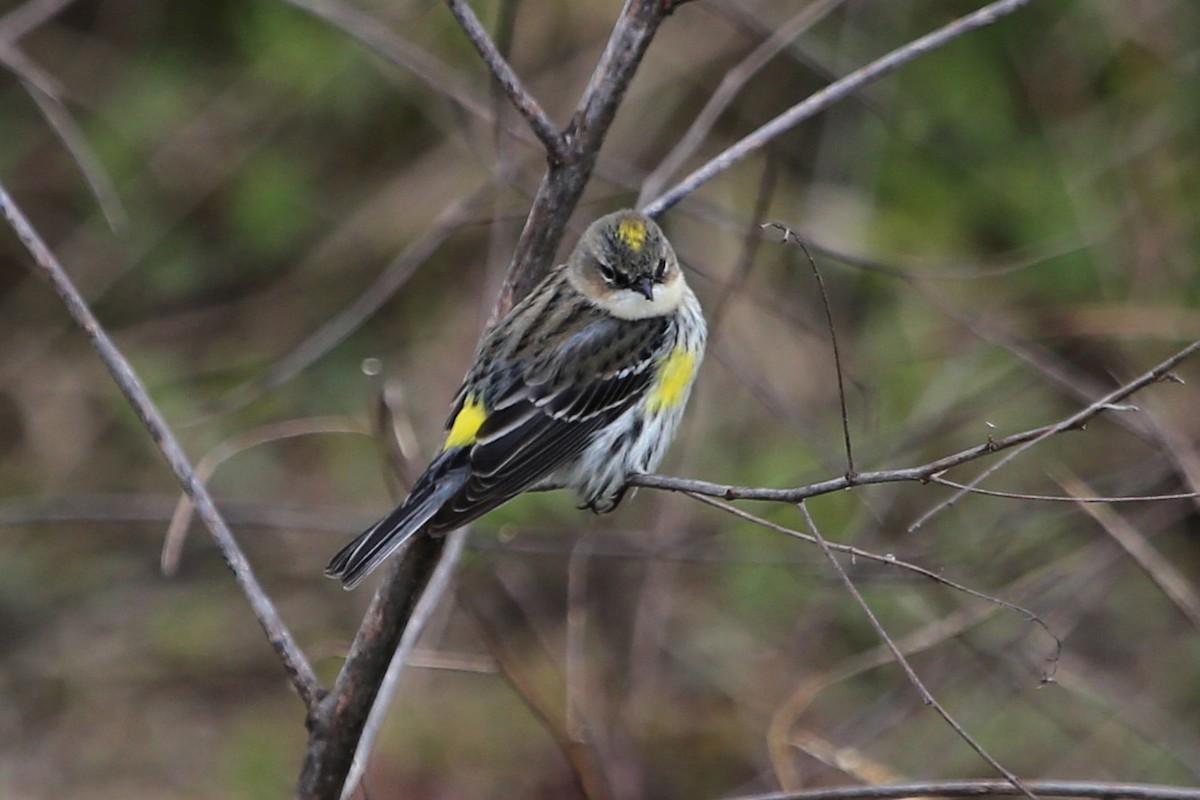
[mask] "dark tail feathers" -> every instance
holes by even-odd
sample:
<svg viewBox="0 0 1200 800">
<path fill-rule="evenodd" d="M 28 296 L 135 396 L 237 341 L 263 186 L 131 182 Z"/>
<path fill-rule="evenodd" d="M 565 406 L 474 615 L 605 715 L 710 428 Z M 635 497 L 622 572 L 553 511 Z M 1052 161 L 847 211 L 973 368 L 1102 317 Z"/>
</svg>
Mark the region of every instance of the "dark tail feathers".
<svg viewBox="0 0 1200 800">
<path fill-rule="evenodd" d="M 413 491 L 403 503 L 348 544 L 334 555 L 325 570 L 327 576 L 341 580 L 345 589 L 352 589 L 383 561 L 422 529 L 448 499 L 462 487 L 468 474 L 466 470 L 452 470 L 444 472 L 431 467 L 419 480 Z"/>
</svg>

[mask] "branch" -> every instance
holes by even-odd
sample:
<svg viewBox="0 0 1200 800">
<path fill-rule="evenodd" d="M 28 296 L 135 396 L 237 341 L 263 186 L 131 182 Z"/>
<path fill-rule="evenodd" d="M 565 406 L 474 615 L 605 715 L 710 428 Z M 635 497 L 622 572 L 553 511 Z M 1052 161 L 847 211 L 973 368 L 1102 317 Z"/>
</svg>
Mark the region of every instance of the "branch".
<svg viewBox="0 0 1200 800">
<path fill-rule="evenodd" d="M 818 91 L 745 137 L 693 172 L 671 189 L 642 209 L 650 217 L 657 217 L 704 184 L 773 139 L 824 110 L 869 83 L 895 70 L 909 61 L 934 50 L 973 30 L 986 26 L 1026 5 L 1031 0 L 998 0 L 972 13 L 956 20 L 895 50 Z"/>
<path fill-rule="evenodd" d="M 297 797 L 340 799 L 354 763 L 355 755 L 375 702 L 388 673 L 392 659 L 412 618 L 419 600 L 441 560 L 448 537 L 417 536 L 405 551 L 390 560 L 385 579 L 373 598 L 334 687 L 310 716 L 310 740 L 298 784 Z"/>
<path fill-rule="evenodd" d="M 203 483 L 196 474 L 186 455 L 129 362 L 117 348 L 55 257 L 4 188 L 0 184 L 0 211 L 32 257 L 38 271 L 46 278 L 94 347 L 102 361 L 169 463 L 200 516 L 211 532 L 222 554 L 301 698 L 310 712 L 315 708 L 323 691 L 311 666 L 255 577 L 249 564 Z"/>
<path fill-rule="evenodd" d="M 1003 459 L 1006 461 L 1045 438 L 1069 430 L 1082 428 L 1092 419 L 1148 385 L 1172 378 L 1170 370 L 1200 349 L 1198 339 L 1133 380 L 1057 423 L 1028 430 L 997 439 L 989 439 L 986 443 L 914 467 L 860 473 L 852 476 L 843 476 L 799 487 L 783 489 L 726 485 L 704 481 L 656 475 L 640 475 L 630 479 L 630 485 L 664 490 L 685 492 L 730 500 L 754 500 L 795 503 L 811 497 L 826 494 L 861 485 L 914 481 L 926 483 L 948 469 L 1002 450 L 1018 448 Z"/>
<path fill-rule="evenodd" d="M 550 164 L 560 163 L 568 157 L 566 142 L 538 102 L 526 88 L 509 65 L 465 0 L 446 0 L 451 12 L 459 22 L 469 39 L 488 67 L 494 78 L 506 93 L 516 109 L 526 120 L 535 134 L 545 147 Z"/>
</svg>

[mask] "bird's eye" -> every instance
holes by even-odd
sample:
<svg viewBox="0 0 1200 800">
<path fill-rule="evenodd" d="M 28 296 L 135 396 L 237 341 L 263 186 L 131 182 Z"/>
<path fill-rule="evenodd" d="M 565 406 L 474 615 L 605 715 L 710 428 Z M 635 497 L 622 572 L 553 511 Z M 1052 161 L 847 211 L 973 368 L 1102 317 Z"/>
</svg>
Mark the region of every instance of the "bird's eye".
<svg viewBox="0 0 1200 800">
<path fill-rule="evenodd" d="M 665 258 L 661 258 L 658 263 L 654 273 L 654 280 L 657 282 L 662 282 L 665 277 L 667 269 L 667 262 Z"/>
<path fill-rule="evenodd" d="M 605 282 L 611 285 L 615 285 L 617 281 L 616 271 L 608 264 L 602 261 L 596 261 L 597 268 Z"/>
</svg>

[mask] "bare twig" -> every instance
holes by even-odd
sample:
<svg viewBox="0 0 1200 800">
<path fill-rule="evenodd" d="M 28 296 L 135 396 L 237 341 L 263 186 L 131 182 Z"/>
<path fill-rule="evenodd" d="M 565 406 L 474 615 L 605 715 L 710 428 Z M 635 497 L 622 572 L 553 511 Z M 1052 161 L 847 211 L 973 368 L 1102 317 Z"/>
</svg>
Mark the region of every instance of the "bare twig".
<svg viewBox="0 0 1200 800">
<path fill-rule="evenodd" d="M 802 785 L 789 757 L 793 739 L 791 732 L 800 716 L 809 708 L 817 696 L 830 687 L 892 662 L 892 656 L 885 643 L 857 653 L 845 659 L 837 666 L 803 679 L 778 707 L 772 717 L 768 730 L 767 741 L 777 779 L 784 789 L 793 789 Z M 932 621 L 904 635 L 897 643 L 902 652 L 909 656 L 929 650 L 988 620 L 1004 607 L 1001 602 L 960 609 L 944 617 Z M 1050 566 L 1024 574 L 1003 589 L 1005 595 L 1024 595 L 1033 584 L 1046 583 L 1045 572 L 1051 571 Z M 829 543 L 831 549 L 838 549 L 837 543 Z M 1072 577 L 1078 578 L 1078 572 L 1072 572 Z"/>
<path fill-rule="evenodd" d="M 825 314 L 832 349 L 841 415 L 844 444 L 847 460 L 847 475 L 852 478 L 856 473 L 854 462 L 841 357 L 828 293 L 822 276 L 812 255 L 804 241 L 789 228 L 779 223 L 771 223 L 772 226 L 782 231 L 785 243 L 789 238 L 800 247 L 808 261 L 819 288 Z"/>
<path fill-rule="evenodd" d="M 928 689 L 912 667 L 903 653 L 896 645 L 864 599 L 821 534 L 806 506 L 800 502 L 799 507 L 810 533 L 816 540 L 841 582 L 865 614 L 876 633 L 886 645 L 926 705 L 932 707 L 955 732 L 987 763 L 1030 800 L 1037 800 L 1037 796 L 1023 782 L 1018 776 L 1002 765 L 975 740 L 940 703 Z"/>
<path fill-rule="evenodd" d="M 311 666 L 257 580 L 247 559 L 240 549 L 202 481 L 197 475 L 181 446 L 129 362 L 115 345 L 55 257 L 4 188 L 0 184 L 0 210 L 34 260 L 38 272 L 45 277 L 62 300 L 71 316 L 84 332 L 108 370 L 165 457 L 208 528 L 287 672 L 294 687 L 310 711 L 315 708 L 323 691 Z"/>
<path fill-rule="evenodd" d="M 779 792 L 738 797 L 733 800 L 897 800 L 910 797 L 981 797 L 993 795 L 1011 796 L 1026 793 L 1020 789 L 1004 781 L 988 780 L 970 780 L 966 781 L 941 781 L 880 785 L 866 785 Z M 1064 781 L 1026 781 L 1025 787 L 1041 796 L 1091 798 L 1099 800 L 1200 800 L 1200 788 L 1163 785 L 1110 782 Z"/>
<path fill-rule="evenodd" d="M 868 65 L 836 81 L 797 104 L 742 139 L 694 171 L 668 191 L 643 208 L 644 213 L 653 217 L 661 214 L 698 188 L 771 140 L 851 94 L 866 84 L 887 74 L 917 57 L 940 47 L 971 31 L 986 26 L 1026 5 L 1031 0 L 998 0 L 972 13 L 960 18 L 887 54 Z"/>
<path fill-rule="evenodd" d="M 513 105 L 524 118 L 546 149 L 550 163 L 558 163 L 566 159 L 566 145 L 563 137 L 537 101 L 522 83 L 490 37 L 479 20 L 465 0 L 447 0 L 447 4 L 455 17 L 500 86 L 508 96 Z"/>
</svg>

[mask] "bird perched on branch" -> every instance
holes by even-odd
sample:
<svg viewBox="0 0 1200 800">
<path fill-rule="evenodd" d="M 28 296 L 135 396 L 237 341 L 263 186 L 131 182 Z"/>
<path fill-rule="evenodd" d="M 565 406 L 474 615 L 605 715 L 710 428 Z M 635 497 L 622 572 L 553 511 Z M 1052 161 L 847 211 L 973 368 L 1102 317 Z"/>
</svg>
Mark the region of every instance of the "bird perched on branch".
<svg viewBox="0 0 1200 800">
<path fill-rule="evenodd" d="M 459 528 L 528 489 L 547 485 L 576 490 L 581 507 L 600 514 L 613 510 L 623 498 L 630 476 L 656 469 L 678 425 L 704 352 L 706 327 L 699 303 L 687 284 L 672 247 L 654 221 L 634 211 L 620 211 L 601 218 L 588 227 L 566 263 L 555 268 L 484 337 L 451 409 L 442 448 L 401 504 L 338 552 L 325 571 L 351 589 L 381 562 L 418 533 L 441 534 Z"/>
</svg>

